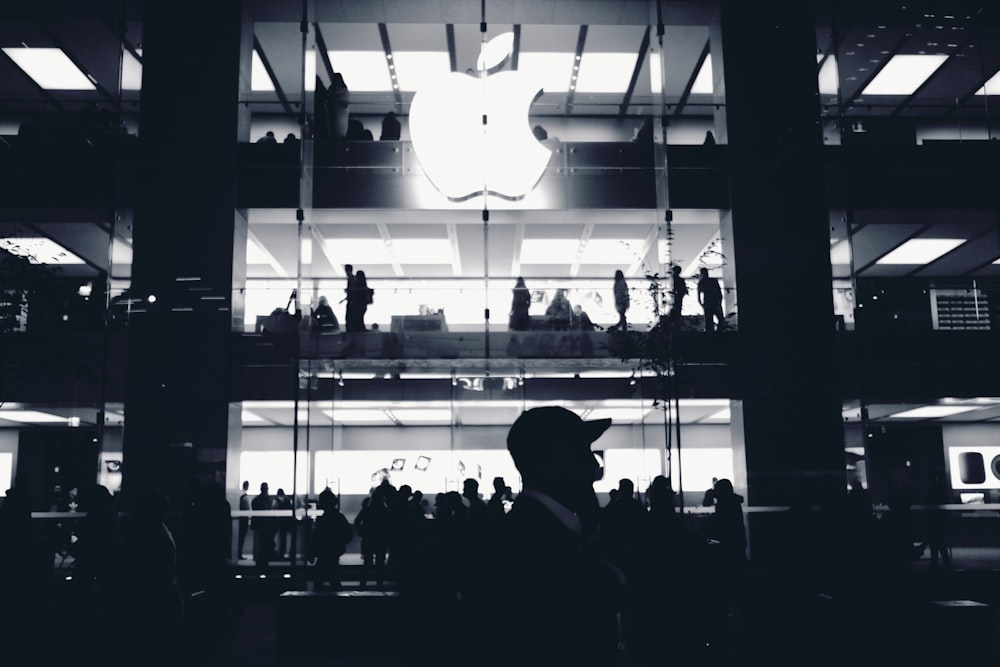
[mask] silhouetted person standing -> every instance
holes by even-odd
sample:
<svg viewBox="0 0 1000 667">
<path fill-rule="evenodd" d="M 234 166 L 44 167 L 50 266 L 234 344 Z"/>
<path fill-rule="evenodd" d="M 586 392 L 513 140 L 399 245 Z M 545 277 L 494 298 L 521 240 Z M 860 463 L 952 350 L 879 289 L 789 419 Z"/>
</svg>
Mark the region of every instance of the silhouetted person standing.
<svg viewBox="0 0 1000 667">
<path fill-rule="evenodd" d="M 316 307 L 312 312 L 312 329 L 316 332 L 331 332 L 339 330 L 339 322 L 330 305 L 326 296 L 320 296 Z"/>
<path fill-rule="evenodd" d="M 565 290 L 558 288 L 545 313 L 549 328 L 556 331 L 568 331 L 572 315 L 572 307 L 569 301 L 565 295 Z"/>
<path fill-rule="evenodd" d="M 630 300 L 628 288 L 623 272 L 620 270 L 616 270 L 614 277 L 613 291 L 616 311 L 619 315 L 619 320 L 614 327 L 623 332 L 627 330 L 626 313 L 630 305 Z"/>
<path fill-rule="evenodd" d="M 683 302 L 684 298 L 689 292 L 686 281 L 681 274 L 682 268 L 678 265 L 673 265 L 671 271 L 671 292 L 673 301 L 670 313 L 670 319 L 676 324 L 680 322 L 682 315 Z"/>
<path fill-rule="evenodd" d="M 574 413 L 556 405 L 526 410 L 513 424 L 507 436 L 507 446 L 525 485 L 505 519 L 498 543 L 505 546 L 501 559 L 483 565 L 477 585 L 483 587 L 470 593 L 482 646 L 488 646 L 490 665 L 542 665 L 609 666 L 618 664 L 618 615 L 622 607 L 622 573 L 596 556 L 594 546 L 600 507 L 592 485 L 601 469 L 590 447 L 610 426 L 611 419 L 584 421 Z"/>
<path fill-rule="evenodd" d="M 236 553 L 237 560 L 242 559 L 243 557 L 246 539 L 249 531 L 250 521 L 249 516 L 241 516 L 238 520 L 238 537 Z M 248 492 L 249 488 L 249 481 L 242 481 L 242 492 L 239 498 L 239 502 L 238 507 L 240 511 L 247 511 L 251 509 L 251 500 Z"/>
<path fill-rule="evenodd" d="M 708 615 L 709 625 L 708 632 L 711 643 L 725 645 L 731 634 L 730 618 L 741 595 L 747 570 L 746 533 L 742 508 L 743 496 L 735 493 L 730 479 L 722 478 L 714 484 L 715 512 L 709 519 L 706 528 L 706 580 L 709 585 Z"/>
<path fill-rule="evenodd" d="M 700 275 L 697 289 L 699 301 L 704 310 L 705 332 L 711 332 L 724 328 L 724 318 L 721 287 L 718 280 L 710 276 L 707 268 L 702 267 L 700 271 Z"/>
<path fill-rule="evenodd" d="M 328 584 L 335 590 L 339 590 L 341 586 L 339 567 L 339 559 L 345 552 L 347 546 L 353 538 L 353 528 L 340 510 L 339 498 L 327 487 L 318 497 L 317 508 L 323 512 L 316 520 L 313 536 L 311 556 L 315 563 L 314 576 L 314 587 L 319 591 Z"/>
<path fill-rule="evenodd" d="M 372 290 L 368 287 L 364 270 L 360 270 L 353 276 L 353 280 L 349 279 L 349 286 L 347 296 L 346 331 L 351 332 L 362 332 L 366 330 L 364 320 L 368 305 L 372 302 Z"/>
<path fill-rule="evenodd" d="M 266 568 L 275 558 L 275 542 L 276 530 L 275 517 L 269 516 L 254 516 L 251 526 L 254 533 L 254 558 L 256 565 L 260 568 Z M 269 492 L 269 485 L 264 481 L 260 486 L 260 493 L 251 501 L 251 508 L 255 511 L 268 511 L 274 509 L 273 499 Z"/>
<path fill-rule="evenodd" d="M 393 111 L 389 111 L 383 116 L 381 128 L 380 141 L 396 141 L 400 140 L 401 132 L 401 124 L 396 115 Z"/>
<path fill-rule="evenodd" d="M 515 286 L 512 290 L 512 300 L 509 318 L 509 329 L 513 331 L 527 331 L 530 326 L 530 320 L 529 311 L 531 300 L 530 292 L 526 286 L 523 277 L 518 277 L 516 281 Z"/>
</svg>

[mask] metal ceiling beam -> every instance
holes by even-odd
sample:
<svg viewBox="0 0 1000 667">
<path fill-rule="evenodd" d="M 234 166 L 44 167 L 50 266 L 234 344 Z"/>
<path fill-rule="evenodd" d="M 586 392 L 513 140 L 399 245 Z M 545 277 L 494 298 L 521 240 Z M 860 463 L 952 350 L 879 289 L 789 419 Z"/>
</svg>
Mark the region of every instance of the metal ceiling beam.
<svg viewBox="0 0 1000 667">
<path fill-rule="evenodd" d="M 104 98 L 105 102 L 111 105 L 116 110 L 120 110 L 120 101 L 117 96 L 110 93 L 96 80 L 96 78 L 89 74 L 84 66 L 66 46 L 65 44 L 46 23 L 41 22 L 40 26 L 42 30 L 55 46 L 61 50 L 70 60 L 94 85 L 97 92 Z"/>
<path fill-rule="evenodd" d="M 884 252 L 879 255 L 869 262 L 859 267 L 855 265 L 854 272 L 855 276 L 860 276 L 861 273 L 875 265 L 880 259 L 889 253 L 897 249 L 910 240 L 917 238 L 922 234 L 929 230 L 933 225 L 929 223 L 922 226 L 911 234 L 905 236 L 897 243 Z M 852 251 L 852 262 L 854 255 Z"/>
<path fill-rule="evenodd" d="M 395 105 L 402 105 L 402 98 L 400 89 L 398 84 L 398 80 L 395 76 L 394 64 L 392 58 L 392 50 L 389 38 L 386 24 L 378 23 L 378 29 L 384 53 L 386 57 L 386 65 L 389 69 L 390 79 L 396 82 L 393 90 Z"/>
<path fill-rule="evenodd" d="M 888 54 L 886 54 L 881 66 L 874 68 L 871 74 L 860 84 L 852 95 L 840 103 L 838 113 L 839 117 L 845 115 L 847 111 L 862 94 L 862 92 L 874 79 L 881 71 L 887 62 L 900 52 L 913 35 L 913 32 L 906 32 L 902 38 L 890 49 Z"/>
<path fill-rule="evenodd" d="M 651 27 L 647 26 L 640 44 L 635 65 L 626 91 L 619 109 L 619 116 L 625 116 L 637 83 L 650 43 Z"/>
<path fill-rule="evenodd" d="M 674 110 L 673 116 L 680 116 L 689 98 L 695 82 L 710 52 L 710 41 L 706 40 L 705 44 L 693 70 L 689 77 L 684 89 Z"/>
<path fill-rule="evenodd" d="M 521 43 L 521 25 L 516 23 L 513 27 L 513 37 L 514 35 L 511 57 L 511 69 L 514 70 L 518 69 L 520 47 Z"/>
<path fill-rule="evenodd" d="M 574 100 L 577 77 L 579 70 L 579 66 L 582 61 L 582 56 L 584 51 L 588 27 L 587 25 L 581 25 L 579 30 L 577 42 L 575 50 L 574 67 L 572 75 L 570 90 L 567 94 L 566 103 L 566 113 L 571 114 Z"/>
<path fill-rule="evenodd" d="M 902 113 L 917 97 L 926 87 L 931 81 L 938 77 L 941 71 L 947 65 L 947 60 L 926 78 L 916 90 L 908 96 L 890 112 L 889 117 L 895 117 Z M 959 54 L 969 46 L 968 44 L 962 44 L 951 51 L 948 55 L 948 59 Z"/>
<path fill-rule="evenodd" d="M 272 67 L 265 53 L 255 34 L 253 40 L 253 48 L 257 53 L 274 87 L 275 92 L 284 110 L 288 114 L 294 114 L 294 111 L 284 93 Z"/>
<path fill-rule="evenodd" d="M 445 25 L 447 49 L 449 57 L 449 66 L 451 72 L 456 72 L 458 67 L 457 62 L 457 51 L 454 28 L 454 24 L 449 23 Z"/>
<path fill-rule="evenodd" d="M 329 54 L 327 45 L 321 31 L 319 23 L 314 22 L 313 27 L 315 35 L 315 42 L 317 51 L 329 81 L 332 81 L 335 73 L 329 58 Z"/>
</svg>

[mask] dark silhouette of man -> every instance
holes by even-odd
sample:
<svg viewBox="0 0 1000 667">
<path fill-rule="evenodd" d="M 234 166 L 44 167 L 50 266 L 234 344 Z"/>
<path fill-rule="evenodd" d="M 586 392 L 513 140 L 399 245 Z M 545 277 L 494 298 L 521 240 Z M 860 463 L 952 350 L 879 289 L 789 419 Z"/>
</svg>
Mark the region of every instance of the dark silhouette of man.
<svg viewBox="0 0 1000 667">
<path fill-rule="evenodd" d="M 683 302 L 684 298 L 689 292 L 685 279 L 681 274 L 682 268 L 678 265 L 673 265 L 671 272 L 671 291 L 673 298 L 673 304 L 670 313 L 670 320 L 677 324 L 682 316 Z"/>
<path fill-rule="evenodd" d="M 712 332 L 724 328 L 724 315 L 722 305 L 722 294 L 721 287 L 717 279 L 709 276 L 708 269 L 703 267 L 700 271 L 700 275 L 697 289 L 699 301 L 704 310 L 705 332 Z"/>
<path fill-rule="evenodd" d="M 238 522 L 238 535 L 236 555 L 237 560 L 242 559 L 243 557 L 246 540 L 249 530 L 249 517 L 244 515 L 239 518 Z M 238 507 L 240 511 L 246 511 L 251 509 L 251 502 L 249 494 L 249 481 L 242 481 L 242 492 L 239 498 L 239 502 Z"/>
<path fill-rule="evenodd" d="M 489 662 L 498 665 L 616 665 L 618 658 L 618 624 L 624 583 L 620 571 L 595 556 L 595 543 L 600 506 L 592 485 L 602 471 L 590 446 L 610 427 L 611 419 L 584 421 L 575 413 L 558 406 L 544 406 L 523 412 L 511 427 L 507 439 L 508 449 L 523 479 L 523 488 L 497 534 L 504 546 L 502 559 L 486 569 L 483 578 L 490 581 L 480 602 L 484 616 L 475 607 L 469 611 L 477 615 L 477 627 L 485 633 L 479 646 L 490 646 Z"/>
</svg>

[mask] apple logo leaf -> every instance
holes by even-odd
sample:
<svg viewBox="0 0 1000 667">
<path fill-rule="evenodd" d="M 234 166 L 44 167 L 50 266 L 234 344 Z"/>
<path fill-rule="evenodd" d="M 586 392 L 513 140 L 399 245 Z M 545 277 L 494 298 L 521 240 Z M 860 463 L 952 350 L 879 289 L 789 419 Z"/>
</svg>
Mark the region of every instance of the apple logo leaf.
<svg viewBox="0 0 1000 667">
<path fill-rule="evenodd" d="M 496 36 L 488 41 L 483 47 L 477 63 L 477 69 L 481 72 L 485 70 L 488 73 L 492 73 L 500 69 L 513 54 L 514 40 L 514 33 L 509 31 Z"/>
</svg>

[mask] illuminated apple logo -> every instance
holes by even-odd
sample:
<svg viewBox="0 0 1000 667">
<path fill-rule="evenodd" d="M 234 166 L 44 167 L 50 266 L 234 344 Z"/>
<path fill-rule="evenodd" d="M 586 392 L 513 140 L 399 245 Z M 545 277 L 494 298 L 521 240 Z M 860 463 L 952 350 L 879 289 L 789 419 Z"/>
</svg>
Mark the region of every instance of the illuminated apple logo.
<svg viewBox="0 0 1000 667">
<path fill-rule="evenodd" d="M 505 33 L 489 41 L 478 65 L 480 76 L 451 72 L 434 79 L 416 93 L 411 104 L 409 126 L 413 148 L 426 176 L 439 191 L 453 201 L 461 201 L 485 192 L 509 200 L 522 199 L 539 182 L 553 152 L 537 141 L 529 125 L 529 108 L 543 91 L 531 77 L 516 71 L 498 72 L 512 51 L 513 33 Z"/>
</svg>

